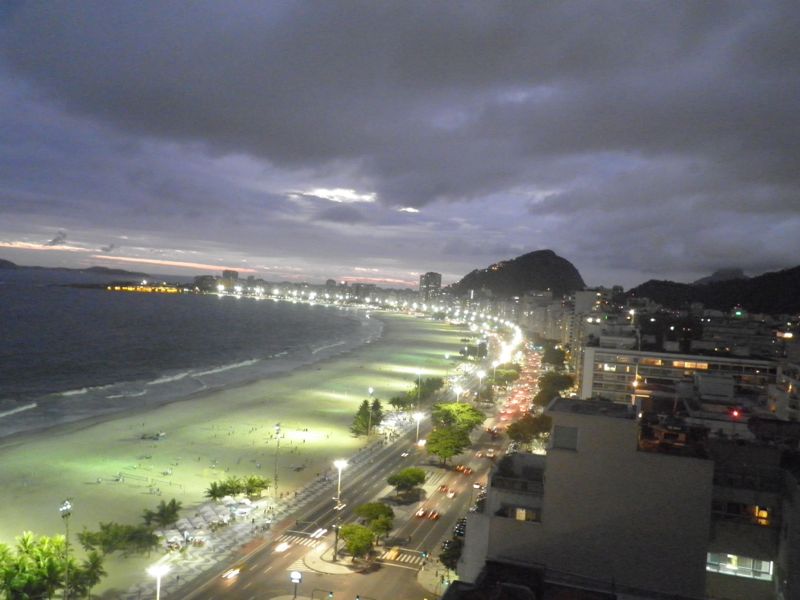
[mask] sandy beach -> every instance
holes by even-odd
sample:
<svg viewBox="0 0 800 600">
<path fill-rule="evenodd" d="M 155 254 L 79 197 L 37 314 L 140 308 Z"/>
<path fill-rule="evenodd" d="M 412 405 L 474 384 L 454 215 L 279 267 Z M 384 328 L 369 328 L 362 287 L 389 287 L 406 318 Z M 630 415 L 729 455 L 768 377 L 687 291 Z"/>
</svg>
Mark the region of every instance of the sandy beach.
<svg viewBox="0 0 800 600">
<path fill-rule="evenodd" d="M 417 369 L 425 376 L 443 376 L 452 364 L 445 359 L 445 353 L 457 354 L 463 332 L 448 324 L 399 315 L 378 315 L 385 322 L 383 337 L 351 352 L 254 383 L 209 394 L 143 412 L 133 412 L 101 422 L 79 423 L 0 441 L 0 541 L 11 545 L 24 530 L 46 535 L 62 534 L 65 528 L 57 508 L 65 498 L 72 498 L 71 532 L 96 528 L 99 522 L 139 523 L 143 509 L 155 507 L 160 500 L 178 499 L 187 513 L 205 501 L 203 495 L 210 482 L 232 476 L 260 475 L 272 479 L 275 456 L 274 425 L 279 422 L 286 436 L 280 442 L 279 491 L 286 494 L 331 468 L 332 457 L 348 457 L 366 442 L 351 436 L 348 429 L 358 404 L 367 397 L 368 387 L 374 387 L 374 397 L 384 400 L 415 385 Z M 142 576 L 143 566 L 155 560 L 155 555 L 148 558 L 107 558 L 108 579 L 96 592 L 111 585 L 122 589 Z M 162 433 L 161 439 L 142 439 Z"/>
</svg>

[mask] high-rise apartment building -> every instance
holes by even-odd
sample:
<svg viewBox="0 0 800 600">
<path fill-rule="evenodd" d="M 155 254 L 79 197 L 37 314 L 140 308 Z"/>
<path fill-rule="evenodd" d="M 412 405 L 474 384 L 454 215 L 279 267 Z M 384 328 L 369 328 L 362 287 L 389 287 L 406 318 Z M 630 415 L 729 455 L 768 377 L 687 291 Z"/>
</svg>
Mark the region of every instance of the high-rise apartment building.
<svg viewBox="0 0 800 600">
<path fill-rule="evenodd" d="M 627 348 L 591 347 L 583 348 L 583 366 L 581 371 L 580 394 L 582 398 L 602 398 L 621 403 L 630 403 L 637 394 L 637 386 L 642 383 L 666 385 L 673 385 L 692 376 L 696 373 L 732 377 L 738 390 L 745 393 L 756 394 L 764 393 L 769 384 L 774 384 L 776 379 L 777 363 L 773 361 L 736 357 L 728 357 L 645 351 Z"/>
<path fill-rule="evenodd" d="M 433 272 L 427 272 L 420 276 L 419 291 L 420 299 L 425 302 L 429 301 L 439 296 L 441 288 L 441 274 Z"/>
<path fill-rule="evenodd" d="M 772 419 L 750 421 L 753 440 L 745 441 L 678 418 L 649 415 L 640 420 L 630 407 L 603 401 L 558 398 L 545 409 L 553 423 L 547 455 L 515 454 L 502 459 L 490 472 L 484 505 L 467 516 L 465 547 L 457 570 L 464 583 L 444 598 L 484 598 L 468 592 L 509 581 L 509 572 L 525 574 L 517 580 L 537 594 L 502 597 L 656 599 L 797 600 L 800 596 L 800 468 L 797 451 L 800 434 L 795 424 Z M 546 595 L 554 589 L 580 590 L 582 595 Z"/>
</svg>

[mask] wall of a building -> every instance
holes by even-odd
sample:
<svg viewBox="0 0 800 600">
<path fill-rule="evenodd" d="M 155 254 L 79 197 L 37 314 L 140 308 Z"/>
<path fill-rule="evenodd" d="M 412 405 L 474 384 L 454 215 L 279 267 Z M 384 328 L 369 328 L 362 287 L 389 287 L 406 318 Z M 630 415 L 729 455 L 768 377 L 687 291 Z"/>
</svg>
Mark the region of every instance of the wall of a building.
<svg viewBox="0 0 800 600">
<path fill-rule="evenodd" d="M 713 462 L 637 451 L 637 426 L 633 420 L 553 412 L 554 425 L 578 427 L 578 450 L 551 449 L 548 453 L 541 523 L 509 523 L 493 520 L 489 540 L 489 557 L 543 564 L 550 569 L 641 588 L 701 597 L 705 590 L 706 547 L 709 533 Z"/>
</svg>

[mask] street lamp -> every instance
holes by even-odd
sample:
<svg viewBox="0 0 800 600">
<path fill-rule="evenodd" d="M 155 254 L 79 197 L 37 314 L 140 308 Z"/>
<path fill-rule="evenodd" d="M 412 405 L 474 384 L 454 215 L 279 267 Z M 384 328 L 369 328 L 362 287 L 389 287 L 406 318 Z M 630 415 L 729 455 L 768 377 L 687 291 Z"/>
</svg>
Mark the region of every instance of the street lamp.
<svg viewBox="0 0 800 600">
<path fill-rule="evenodd" d="M 338 474 L 337 493 L 336 497 L 337 507 L 341 502 L 341 480 L 342 470 L 348 466 L 348 462 L 343 459 L 339 459 L 334 461 L 334 466 L 338 469 Z"/>
<path fill-rule="evenodd" d="M 498 365 L 500 364 L 499 361 L 495 361 L 492 363 L 493 369 L 493 384 L 496 385 L 496 370 Z"/>
<path fill-rule="evenodd" d="M 69 590 L 69 518 L 71 515 L 72 506 L 71 501 L 67 498 L 58 509 L 65 524 L 65 579 L 64 592 L 63 596 L 65 600 L 68 598 Z"/>
<path fill-rule="evenodd" d="M 456 399 L 457 403 L 460 402 L 460 394 L 464 391 L 462 387 L 459 385 L 454 386 L 454 390 L 456 394 Z"/>
<path fill-rule="evenodd" d="M 276 449 L 274 465 L 274 479 L 273 483 L 274 487 L 274 494 L 275 500 L 277 503 L 278 495 L 278 466 L 280 443 L 280 431 L 281 433 L 280 423 L 276 423 L 274 427 L 275 431 L 276 439 Z"/>
<path fill-rule="evenodd" d="M 417 394 L 417 407 L 419 407 L 421 390 L 421 377 L 422 371 L 418 369 L 416 373 L 418 377 Z"/>
<path fill-rule="evenodd" d="M 334 509 L 337 513 L 336 519 L 333 526 L 335 535 L 333 554 L 333 561 L 335 562 L 338 557 L 338 544 L 340 524 L 341 509 L 343 508 L 341 501 L 341 480 L 342 470 L 348 466 L 348 462 L 343 459 L 336 459 L 333 464 L 337 468 L 338 472 L 337 494 L 335 499 L 336 505 Z"/>
<path fill-rule="evenodd" d="M 150 566 L 147 570 L 148 574 L 156 578 L 156 600 L 160 600 L 161 579 L 170 569 L 169 565 L 165 564 L 157 564 Z"/>
<path fill-rule="evenodd" d="M 482 386 L 482 379 L 486 376 L 486 372 L 483 370 L 479 370 L 477 373 L 479 380 L 479 391 Z"/>
<path fill-rule="evenodd" d="M 412 415 L 416 422 L 416 441 L 418 444 L 419 440 L 419 432 L 420 422 L 421 420 L 424 416 L 424 414 L 420 412 L 416 412 Z"/>
</svg>

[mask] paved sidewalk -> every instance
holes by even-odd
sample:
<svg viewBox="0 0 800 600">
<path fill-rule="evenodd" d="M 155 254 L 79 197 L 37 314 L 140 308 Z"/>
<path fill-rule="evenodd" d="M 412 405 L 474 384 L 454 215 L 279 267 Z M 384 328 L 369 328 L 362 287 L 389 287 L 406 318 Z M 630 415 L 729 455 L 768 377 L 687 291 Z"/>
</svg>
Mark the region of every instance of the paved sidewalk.
<svg viewBox="0 0 800 600">
<path fill-rule="evenodd" d="M 417 582 L 436 598 L 440 597 L 446 591 L 448 584 L 457 578 L 456 573 L 446 567 L 437 559 L 429 559 L 417 573 Z"/>
<path fill-rule="evenodd" d="M 313 571 L 324 574 L 335 575 L 343 575 L 361 572 L 366 569 L 369 565 L 362 563 L 352 563 L 350 558 L 341 558 L 335 562 L 333 559 L 333 547 L 323 545 L 310 551 L 304 556 L 303 561 L 306 566 Z"/>
</svg>

